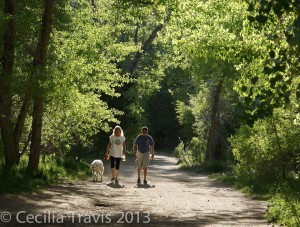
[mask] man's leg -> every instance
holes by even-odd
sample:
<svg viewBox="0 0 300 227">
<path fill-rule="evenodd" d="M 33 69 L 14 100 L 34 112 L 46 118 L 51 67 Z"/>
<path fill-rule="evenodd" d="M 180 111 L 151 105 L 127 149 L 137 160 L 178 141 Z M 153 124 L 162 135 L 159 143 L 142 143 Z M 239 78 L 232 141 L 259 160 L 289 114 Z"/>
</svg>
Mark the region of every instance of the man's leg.
<svg viewBox="0 0 300 227">
<path fill-rule="evenodd" d="M 149 157 L 149 153 L 145 153 L 143 158 L 143 162 L 144 178 L 144 182 L 145 184 L 149 183 L 147 181 L 147 175 L 148 171 L 149 159 L 150 161 Z"/>
<path fill-rule="evenodd" d="M 148 167 L 144 168 L 144 181 L 146 181 L 147 176 L 147 172 L 148 168 L 146 168 Z"/>
<path fill-rule="evenodd" d="M 138 152 L 136 156 L 137 160 L 137 168 L 138 178 L 137 183 L 140 183 L 141 173 L 143 163 L 142 154 L 141 154 Z"/>
<path fill-rule="evenodd" d="M 138 178 L 137 183 L 140 184 L 141 182 L 140 178 L 141 178 L 140 174 L 141 176 L 141 172 L 142 168 L 140 167 L 137 168 Z"/>
<path fill-rule="evenodd" d="M 144 176 L 144 183 L 147 184 L 147 179 L 148 169 L 150 158 L 149 159 L 149 154 L 148 152 L 146 153 L 145 154 L 143 158 L 143 162 Z"/>
<path fill-rule="evenodd" d="M 137 170 L 138 175 L 138 179 L 140 179 L 141 172 L 142 168 L 140 167 L 138 167 Z"/>
</svg>

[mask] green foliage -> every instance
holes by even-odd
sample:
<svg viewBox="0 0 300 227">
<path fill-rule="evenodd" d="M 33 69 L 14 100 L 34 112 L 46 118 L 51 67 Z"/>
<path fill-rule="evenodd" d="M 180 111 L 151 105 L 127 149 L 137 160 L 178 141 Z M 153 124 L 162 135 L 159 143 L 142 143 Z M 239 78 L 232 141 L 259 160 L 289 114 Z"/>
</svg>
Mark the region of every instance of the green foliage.
<svg viewBox="0 0 300 227">
<path fill-rule="evenodd" d="M 193 137 L 194 133 L 193 129 L 193 125 L 195 121 L 194 116 L 190 107 L 186 105 L 182 102 L 181 101 L 177 101 L 176 106 L 176 110 L 179 122 L 182 127 L 182 128 L 180 133 L 182 141 L 186 142 Z"/>
<path fill-rule="evenodd" d="M 190 142 L 186 143 L 185 144 L 182 140 L 177 147 L 176 147 L 174 152 L 176 157 L 179 159 L 179 163 L 184 167 L 187 167 L 198 166 L 202 164 L 204 159 L 204 153 L 206 145 L 205 141 L 201 140 L 197 137 L 193 137 Z"/>
<path fill-rule="evenodd" d="M 120 70 L 120 75 L 124 76 L 130 73 L 130 80 L 128 84 L 116 90 L 122 95 L 117 98 L 108 98 L 109 105 L 125 113 L 123 116 L 118 116 L 118 120 L 120 121 L 123 128 L 126 129 L 127 140 L 133 139 L 139 133 L 141 125 L 149 125 L 151 135 L 156 136 L 157 145 L 163 143 L 167 143 L 160 134 L 163 129 L 159 125 L 152 127 L 153 124 L 159 123 L 152 120 L 160 120 L 153 115 L 148 114 L 149 106 L 153 106 L 152 98 L 156 95 L 161 88 L 161 84 L 164 74 L 163 72 L 168 62 L 163 54 L 167 49 L 164 45 L 164 35 L 162 31 L 158 36 L 151 34 L 160 26 L 165 25 L 173 10 L 176 5 L 176 1 L 108 1 L 104 6 L 108 8 L 112 7 L 111 11 L 107 13 L 108 17 L 114 14 L 113 18 L 107 20 L 107 24 L 110 25 L 109 30 L 111 34 L 106 34 L 119 44 L 112 50 L 108 48 L 107 53 L 112 53 L 120 50 L 120 46 L 127 47 L 127 52 L 123 51 L 125 57 L 111 60 L 117 65 Z M 132 71 L 134 60 L 136 55 L 140 56 L 136 68 Z M 95 1 L 98 8 L 102 1 Z M 153 39 L 149 45 L 149 39 Z M 161 137 L 163 141 L 158 141 Z M 130 47 L 133 51 L 129 51 Z M 151 119 L 148 119 L 150 115 Z"/>
<path fill-rule="evenodd" d="M 286 225 L 298 225 L 299 197 L 286 197 L 295 192 L 299 183 L 300 148 L 299 139 L 300 116 L 299 111 L 300 84 L 299 73 L 299 46 L 300 35 L 299 2 L 290 0 L 259 1 L 219 0 L 204 1 L 192 0 L 183 1 L 171 0 L 101 0 L 57 1 L 49 49 L 49 55 L 45 79 L 41 84 L 45 94 L 37 94 L 33 86 L 32 61 L 40 31 L 41 0 L 16 1 L 17 34 L 13 86 L 13 121 L 16 121 L 26 91 L 29 86 L 35 95 L 43 95 L 45 103 L 43 124 L 42 149 L 43 160 L 39 169 L 33 176 L 26 172 L 27 153 L 22 157 L 20 165 L 9 169 L 1 166 L 0 179 L 3 183 L 0 187 L 0 193 L 26 191 L 43 187 L 55 181 L 84 176 L 90 170 L 79 158 L 91 155 L 87 152 L 98 139 L 97 155 L 104 151 L 102 139 L 106 145 L 108 133 L 112 124 L 121 124 L 125 131 L 127 141 L 132 141 L 144 124 L 148 126 L 158 145 L 176 145 L 180 136 L 180 142 L 175 152 L 181 164 L 216 172 L 223 172 L 232 162 L 232 154 L 235 158 L 234 177 L 239 187 L 247 188 L 251 192 L 279 193 L 271 202 L 268 218 Z M 212 114 L 213 100 L 216 88 L 223 80 L 217 115 L 216 146 L 221 160 L 203 165 Z M 31 131 L 31 117 L 28 113 L 21 141 L 22 149 Z M 157 27 L 163 23 L 163 27 L 146 51 L 142 49 L 145 42 Z M 137 52 L 142 56 L 132 75 L 127 75 Z M 0 35 L 3 36 L 5 16 L 0 2 Z M 0 145 L 0 164 L 4 163 L 3 151 Z M 3 50 L 3 39 L 0 39 L 0 58 Z"/>
<path fill-rule="evenodd" d="M 178 164 L 180 164 L 182 168 L 187 169 L 194 171 L 195 170 L 198 172 L 219 173 L 223 173 L 228 170 L 228 163 L 224 161 L 215 161 L 207 163 L 203 162 L 205 155 L 206 143 L 207 142 L 196 137 L 193 137 L 191 141 L 189 143 L 185 143 L 181 141 L 174 151 L 175 156 L 179 159 Z"/>
<path fill-rule="evenodd" d="M 224 160 L 231 158 L 229 153 L 230 151 L 227 137 L 232 134 L 238 125 L 236 118 L 235 107 L 239 102 L 236 92 L 233 91 L 233 83 L 240 75 L 236 68 L 241 56 L 248 52 L 249 45 L 244 45 L 242 36 L 243 22 L 246 17 L 246 5 L 236 1 L 230 1 L 217 0 L 213 1 L 186 1 L 181 3 L 180 11 L 176 12 L 180 15 L 180 20 L 177 16 L 176 21 L 172 21 L 171 26 L 177 26 L 173 30 L 169 29 L 175 55 L 175 60 L 179 62 L 181 68 L 189 72 L 186 77 L 191 89 L 191 95 L 186 95 L 189 100 L 178 98 L 177 105 L 177 112 L 179 121 L 182 127 L 181 133 L 181 137 L 187 146 L 194 136 L 200 140 L 202 145 L 197 152 L 204 153 L 206 149 L 206 145 L 209 132 L 212 113 L 214 92 L 221 80 L 223 80 L 222 87 L 220 93 L 220 104 L 216 113 L 219 125 L 216 140 L 219 157 Z M 190 89 L 185 89 L 186 93 L 190 92 Z"/>
<path fill-rule="evenodd" d="M 44 116 L 43 144 L 45 152 L 51 153 L 55 152 L 60 153 L 67 153 L 78 145 L 85 147 L 90 146 L 93 142 L 94 135 L 102 131 L 108 132 L 111 123 L 117 124 L 120 121 L 115 117 L 122 114 L 122 112 L 110 107 L 104 97 L 117 97 L 121 95 L 115 90 L 129 82 L 129 78 L 121 72 L 117 63 L 125 59 L 127 55 L 137 50 L 131 40 L 120 43 L 117 37 L 124 29 L 124 27 L 115 26 L 115 22 L 111 12 L 115 10 L 108 2 L 97 2 L 97 10 L 87 1 L 81 1 L 74 5 L 61 6 L 61 9 L 66 15 L 56 22 L 49 53 L 49 63 L 48 80 L 44 82 L 44 86 L 47 92 L 47 105 Z M 115 29 L 115 33 L 111 32 Z"/>
<path fill-rule="evenodd" d="M 23 192 L 33 192 L 38 191 L 56 182 L 67 181 L 72 181 L 80 179 L 86 179 L 88 175 L 89 177 L 90 171 L 89 165 L 79 160 L 75 160 L 71 158 L 58 158 L 54 155 L 50 155 L 45 157 L 42 161 L 38 171 L 33 173 L 27 170 L 28 157 L 23 155 L 18 166 L 8 167 L 1 165 L 0 168 L 0 178 L 1 182 L 0 189 L 0 194 L 17 194 Z"/>
<path fill-rule="evenodd" d="M 300 4 L 296 1 L 269 1 L 262 0 L 258 1 L 248 1 L 248 18 L 251 24 L 244 31 L 248 37 L 256 34 L 257 37 L 256 41 L 257 45 L 253 49 L 256 53 L 255 58 L 242 66 L 245 70 L 242 74 L 247 75 L 247 79 L 243 78 L 237 89 L 242 96 L 244 96 L 251 113 L 248 117 L 254 120 L 265 117 L 270 116 L 275 108 L 288 106 L 293 96 L 298 94 L 298 90 L 293 85 L 294 81 L 299 75 L 299 26 L 297 26 L 299 22 L 299 10 Z M 246 90 L 244 86 L 246 82 L 249 86 Z"/>
<path fill-rule="evenodd" d="M 300 225 L 300 207 L 299 196 L 298 194 L 298 198 L 294 196 L 291 196 L 296 192 L 292 191 L 292 194 L 276 194 L 269 202 L 269 207 L 267 215 L 266 213 L 266 218 L 271 222 L 276 222 L 279 224 L 286 226 L 295 226 L 295 227 Z"/>
<path fill-rule="evenodd" d="M 79 144 L 80 144 L 84 147 L 90 146 L 93 141 L 93 136 L 98 133 L 99 129 L 107 131 L 109 130 L 108 122 L 118 122 L 113 116 L 121 113 L 119 111 L 112 109 L 108 109 L 107 104 L 103 102 L 93 95 L 87 95 L 77 94 L 70 98 L 71 103 L 60 106 L 54 106 L 56 103 L 52 103 L 45 115 L 45 121 L 43 134 L 44 138 L 43 143 L 49 152 L 58 151 L 66 153 Z"/>
<path fill-rule="evenodd" d="M 20 161 L 20 165 L 11 167 L 5 167 L 3 164 L 0 168 L 1 168 L 0 177 L 2 183 L 0 187 L 0 194 L 4 194 L 11 193 L 13 194 L 21 192 L 25 192 L 36 191 L 44 187 L 50 183 L 46 181 L 43 181 L 43 179 L 30 176 L 31 175 L 26 172 L 28 158 L 27 157 L 23 157 Z"/>
<path fill-rule="evenodd" d="M 196 89 L 195 85 L 191 79 L 192 77 L 190 69 L 186 69 L 182 68 L 178 65 L 174 66 L 170 65 L 165 69 L 164 73 L 165 75 L 163 83 L 164 83 L 164 89 L 168 90 L 169 92 L 172 96 L 174 100 L 179 100 L 185 103 L 189 101 L 190 97 L 196 93 Z M 178 64 L 180 63 L 179 61 Z"/>
<path fill-rule="evenodd" d="M 284 182 L 286 178 L 298 178 L 298 166 L 299 164 L 297 160 L 300 144 L 298 138 L 299 128 L 293 124 L 293 116 L 281 110 L 276 110 L 276 115 L 256 122 L 252 128 L 246 125 L 241 127 L 236 134 L 230 140 L 234 156 L 237 161 L 237 163 L 234 169 L 238 183 L 242 186 L 251 186 L 253 191 L 262 191 L 267 192 L 277 185 L 279 185 Z"/>
<path fill-rule="evenodd" d="M 243 28 L 243 20 L 245 16 L 246 9 L 244 4 L 239 1 L 233 1 L 216 0 L 212 1 L 190 1 L 182 3 L 181 12 L 182 12 L 181 19 L 175 23 L 182 27 L 179 33 L 174 32 L 172 35 L 179 40 L 172 41 L 179 46 L 181 51 L 186 55 L 187 59 L 193 60 L 193 56 L 198 56 L 198 58 L 219 60 L 234 61 L 241 51 L 241 40 L 240 33 Z"/>
</svg>

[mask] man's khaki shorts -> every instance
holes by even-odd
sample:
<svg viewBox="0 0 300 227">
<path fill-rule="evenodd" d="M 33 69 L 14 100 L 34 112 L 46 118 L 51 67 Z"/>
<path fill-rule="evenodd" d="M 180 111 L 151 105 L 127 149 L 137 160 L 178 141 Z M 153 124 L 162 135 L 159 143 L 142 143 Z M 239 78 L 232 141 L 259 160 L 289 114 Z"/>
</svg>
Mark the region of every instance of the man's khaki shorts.
<svg viewBox="0 0 300 227">
<path fill-rule="evenodd" d="M 149 166 L 150 156 L 149 152 L 141 153 L 142 152 L 137 152 L 136 156 L 137 158 L 137 167 L 140 168 L 147 168 Z"/>
</svg>

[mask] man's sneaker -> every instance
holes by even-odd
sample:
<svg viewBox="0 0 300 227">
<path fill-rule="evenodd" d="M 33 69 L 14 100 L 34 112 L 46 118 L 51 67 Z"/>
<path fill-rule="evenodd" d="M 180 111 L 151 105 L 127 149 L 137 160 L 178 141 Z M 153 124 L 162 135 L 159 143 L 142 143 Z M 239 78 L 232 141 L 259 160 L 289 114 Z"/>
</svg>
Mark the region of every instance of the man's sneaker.
<svg viewBox="0 0 300 227">
<path fill-rule="evenodd" d="M 111 177 L 111 181 L 115 181 L 115 180 L 114 176 L 112 179 Z"/>
<path fill-rule="evenodd" d="M 138 184 L 142 183 L 141 182 L 140 177 L 137 181 Z"/>
<path fill-rule="evenodd" d="M 118 179 L 116 177 L 115 182 L 116 183 L 118 183 Z"/>
<path fill-rule="evenodd" d="M 148 183 L 146 179 L 144 180 L 144 184 L 147 184 Z"/>
</svg>

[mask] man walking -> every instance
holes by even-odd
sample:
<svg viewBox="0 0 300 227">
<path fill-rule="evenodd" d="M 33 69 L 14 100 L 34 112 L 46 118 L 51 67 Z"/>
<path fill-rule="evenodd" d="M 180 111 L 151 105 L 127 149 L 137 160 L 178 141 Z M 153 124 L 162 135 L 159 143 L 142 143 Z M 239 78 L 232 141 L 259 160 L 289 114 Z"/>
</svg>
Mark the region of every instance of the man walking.
<svg viewBox="0 0 300 227">
<path fill-rule="evenodd" d="M 134 140 L 133 150 L 136 155 L 137 163 L 137 168 L 138 178 L 137 183 L 140 184 L 141 182 L 141 176 L 140 178 L 142 167 L 144 170 L 144 184 L 147 184 L 147 176 L 148 168 L 150 157 L 150 152 L 152 161 L 154 158 L 154 146 L 155 144 L 153 139 L 148 133 L 148 128 L 146 127 L 142 127 L 140 135 L 136 137 L 135 142 Z"/>
</svg>

